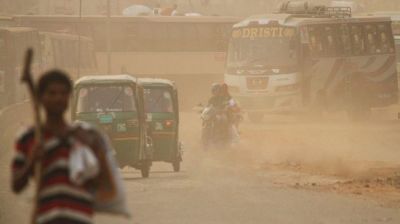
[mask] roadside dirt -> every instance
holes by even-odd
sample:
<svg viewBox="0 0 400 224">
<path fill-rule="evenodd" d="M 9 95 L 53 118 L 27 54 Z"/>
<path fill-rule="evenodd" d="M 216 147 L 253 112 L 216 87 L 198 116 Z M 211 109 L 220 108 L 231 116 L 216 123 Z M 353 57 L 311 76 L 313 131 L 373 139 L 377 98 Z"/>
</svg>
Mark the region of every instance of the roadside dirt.
<svg viewBox="0 0 400 224">
<path fill-rule="evenodd" d="M 387 110 L 374 111 L 370 121 L 359 123 L 348 122 L 340 115 L 312 121 L 292 116 L 269 116 L 260 124 L 243 124 L 242 133 L 243 140 L 254 155 L 258 174 L 267 176 L 276 185 L 316 191 L 327 191 L 351 196 L 372 198 L 384 206 L 400 208 L 400 154 L 398 134 L 400 133 L 400 122 L 396 120 L 398 108 L 394 107 Z"/>
</svg>

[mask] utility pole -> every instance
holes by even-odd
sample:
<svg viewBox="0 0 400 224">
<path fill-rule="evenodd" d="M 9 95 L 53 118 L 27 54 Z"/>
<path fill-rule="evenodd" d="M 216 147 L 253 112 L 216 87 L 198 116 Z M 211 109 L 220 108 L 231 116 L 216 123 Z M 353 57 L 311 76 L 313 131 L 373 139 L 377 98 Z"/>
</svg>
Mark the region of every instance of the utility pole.
<svg viewBox="0 0 400 224">
<path fill-rule="evenodd" d="M 79 78 L 81 74 L 80 75 L 81 71 L 81 33 L 82 15 L 82 0 L 79 0 L 79 14 L 78 31 L 78 66 L 77 77 Z"/>
<path fill-rule="evenodd" d="M 110 21 L 111 15 L 110 0 L 107 0 L 107 19 L 106 26 L 107 26 L 106 30 L 107 34 L 106 33 L 107 39 L 107 72 L 108 70 L 107 75 L 110 75 L 112 71 L 111 70 L 111 50 L 110 33 Z"/>
</svg>

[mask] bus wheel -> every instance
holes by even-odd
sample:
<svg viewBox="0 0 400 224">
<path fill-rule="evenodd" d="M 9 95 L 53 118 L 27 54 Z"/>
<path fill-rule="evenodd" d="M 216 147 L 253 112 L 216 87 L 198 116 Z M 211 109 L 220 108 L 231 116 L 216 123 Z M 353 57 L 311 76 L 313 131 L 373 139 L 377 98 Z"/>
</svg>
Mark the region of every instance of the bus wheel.
<svg viewBox="0 0 400 224">
<path fill-rule="evenodd" d="M 180 172 L 180 166 L 181 162 L 178 160 L 177 160 L 172 163 L 172 164 L 174 172 Z"/>
<path fill-rule="evenodd" d="M 141 170 L 141 174 L 143 178 L 148 178 L 150 173 L 151 163 L 151 162 L 147 160 L 145 161 L 144 161 L 140 169 Z"/>
<path fill-rule="evenodd" d="M 249 113 L 248 116 L 250 121 L 254 123 L 257 123 L 262 121 L 264 116 L 264 114 L 262 113 L 252 112 L 254 113 Z"/>
</svg>

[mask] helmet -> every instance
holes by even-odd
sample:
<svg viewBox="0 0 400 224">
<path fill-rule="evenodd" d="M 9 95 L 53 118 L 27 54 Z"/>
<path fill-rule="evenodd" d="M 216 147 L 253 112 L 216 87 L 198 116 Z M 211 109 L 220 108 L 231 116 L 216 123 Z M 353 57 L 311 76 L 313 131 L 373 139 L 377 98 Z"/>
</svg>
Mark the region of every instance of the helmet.
<svg viewBox="0 0 400 224">
<path fill-rule="evenodd" d="M 220 84 L 216 83 L 213 83 L 211 86 L 211 93 L 214 95 L 220 94 L 219 93 L 221 89 L 221 88 Z"/>
</svg>

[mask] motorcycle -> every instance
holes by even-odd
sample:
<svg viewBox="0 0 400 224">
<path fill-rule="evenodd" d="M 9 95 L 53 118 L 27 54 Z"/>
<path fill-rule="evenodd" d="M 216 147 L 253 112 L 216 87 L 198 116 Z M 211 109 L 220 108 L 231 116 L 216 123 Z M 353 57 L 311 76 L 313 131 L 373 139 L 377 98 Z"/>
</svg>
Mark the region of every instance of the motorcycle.
<svg viewBox="0 0 400 224">
<path fill-rule="evenodd" d="M 203 146 L 207 148 L 212 145 L 225 145 L 229 144 L 233 142 L 233 127 L 228 117 L 228 112 L 226 108 L 222 109 L 219 109 L 212 106 L 204 108 L 201 114 L 202 124 L 202 134 L 201 138 Z"/>
</svg>

